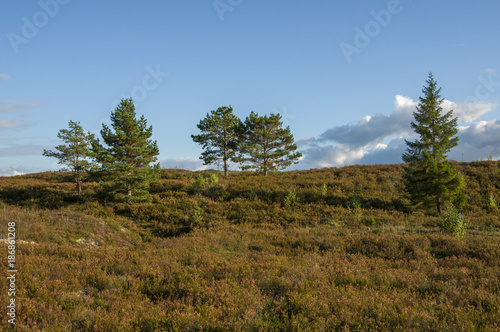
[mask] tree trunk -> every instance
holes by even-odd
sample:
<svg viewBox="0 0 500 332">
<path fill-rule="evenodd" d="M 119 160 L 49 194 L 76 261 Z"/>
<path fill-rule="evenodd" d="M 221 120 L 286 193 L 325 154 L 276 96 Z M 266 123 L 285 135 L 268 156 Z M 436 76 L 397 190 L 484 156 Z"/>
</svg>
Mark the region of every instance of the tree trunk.
<svg viewBox="0 0 500 332">
<path fill-rule="evenodd" d="M 227 147 L 224 147 L 224 161 L 223 159 L 224 163 L 224 176 L 227 177 L 227 169 L 228 171 L 227 161 L 228 157 L 227 156 L 228 150 L 227 152 Z"/>
<path fill-rule="evenodd" d="M 75 171 L 74 176 L 74 180 L 76 184 L 77 188 L 77 191 L 79 195 L 81 192 L 81 178 L 79 172 L 77 171 L 79 170 Z"/>
</svg>

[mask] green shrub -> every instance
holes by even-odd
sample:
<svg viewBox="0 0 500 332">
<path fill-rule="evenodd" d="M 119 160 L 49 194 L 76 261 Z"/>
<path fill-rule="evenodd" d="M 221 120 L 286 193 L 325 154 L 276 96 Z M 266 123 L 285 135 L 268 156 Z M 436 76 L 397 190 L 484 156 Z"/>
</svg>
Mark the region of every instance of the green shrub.
<svg viewBox="0 0 500 332">
<path fill-rule="evenodd" d="M 285 196 L 284 201 L 284 206 L 287 207 L 292 207 L 296 204 L 297 200 L 297 196 L 295 190 L 291 189 L 288 192 L 287 196 Z"/>
<path fill-rule="evenodd" d="M 194 193 L 210 197 L 215 200 L 219 190 L 218 184 L 219 182 L 219 178 L 217 174 L 213 173 L 207 178 L 200 172 L 197 177 L 191 180 L 192 190 Z"/>
<path fill-rule="evenodd" d="M 208 181 L 211 187 L 215 186 L 219 182 L 219 178 L 218 178 L 217 174 L 213 173 L 210 176 L 210 177 Z"/>
<path fill-rule="evenodd" d="M 192 228 L 200 228 L 208 226 L 208 224 L 204 222 L 202 213 L 203 211 L 201 208 L 197 207 L 191 212 L 191 214 L 190 223 Z"/>
<path fill-rule="evenodd" d="M 446 208 L 445 216 L 438 222 L 440 228 L 444 231 L 453 235 L 454 236 L 463 237 L 467 228 L 467 224 L 462 214 L 450 203 Z"/>
<path fill-rule="evenodd" d="M 201 193 L 205 188 L 206 181 L 203 175 L 200 173 L 196 179 L 192 180 L 192 186 L 195 192 L 197 193 Z"/>
<path fill-rule="evenodd" d="M 247 196 L 250 201 L 256 201 L 259 197 L 258 191 L 256 189 L 252 188 L 248 193 Z"/>
<path fill-rule="evenodd" d="M 323 183 L 320 188 L 320 193 L 321 197 L 325 197 L 327 195 L 328 187 L 327 189 L 327 184 L 325 183 Z"/>
<path fill-rule="evenodd" d="M 493 193 L 490 192 L 488 200 L 489 209 L 492 211 L 497 211 L 497 205 L 495 197 L 493 194 Z"/>
<path fill-rule="evenodd" d="M 351 209 L 357 209 L 362 207 L 362 205 L 361 201 L 358 196 L 356 192 L 352 192 L 347 202 L 347 207 Z"/>
</svg>

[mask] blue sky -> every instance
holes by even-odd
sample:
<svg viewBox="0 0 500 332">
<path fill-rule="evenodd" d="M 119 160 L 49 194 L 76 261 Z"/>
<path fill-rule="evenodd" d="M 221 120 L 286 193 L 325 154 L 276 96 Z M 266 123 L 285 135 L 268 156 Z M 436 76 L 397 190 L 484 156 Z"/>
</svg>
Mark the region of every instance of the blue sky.
<svg viewBox="0 0 500 332">
<path fill-rule="evenodd" d="M 461 144 L 449 154 L 455 160 L 474 160 L 500 157 L 500 121 L 498 104 L 500 100 L 500 19 L 500 2 L 492 0 L 478 2 L 466 1 L 395 0 L 385 1 L 302 1 L 286 2 L 246 0 L 148 1 L 41 0 L 37 1 L 3 1 L 0 15 L 0 176 L 60 169 L 56 159 L 42 157 L 42 151 L 58 145 L 57 133 L 71 120 L 80 122 L 84 129 L 98 134 L 103 122 L 108 123 L 111 112 L 121 97 L 134 97 L 137 115 L 145 115 L 159 145 L 161 166 L 199 169 L 201 149 L 189 136 L 197 132 L 196 124 L 211 110 L 223 105 L 232 105 L 237 115 L 244 119 L 252 110 L 261 114 L 281 113 L 304 157 L 293 169 L 302 169 L 372 163 L 400 163 L 405 139 L 412 139 L 412 114 L 430 70 L 441 88 L 446 110 L 452 109 L 459 119 Z"/>
</svg>

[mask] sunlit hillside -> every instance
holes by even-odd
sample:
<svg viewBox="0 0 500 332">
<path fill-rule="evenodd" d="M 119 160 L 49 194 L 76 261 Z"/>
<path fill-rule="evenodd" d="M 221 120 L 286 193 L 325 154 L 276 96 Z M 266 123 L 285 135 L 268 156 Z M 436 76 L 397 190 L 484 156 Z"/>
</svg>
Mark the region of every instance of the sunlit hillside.
<svg viewBox="0 0 500 332">
<path fill-rule="evenodd" d="M 79 196 L 70 174 L 57 172 L 0 178 L 1 235 L 6 248 L 8 223 L 16 222 L 16 327 L 21 331 L 46 331 L 71 329 L 77 331 L 156 331 L 239 330 L 328 331 L 405 330 L 492 331 L 500 329 L 500 216 L 497 205 L 500 200 L 500 162 L 453 163 L 465 176 L 467 201 L 463 214 L 468 225 L 464 238 L 444 234 L 438 226 L 439 218 L 412 208 L 402 182 L 403 165 L 378 165 L 273 173 L 266 177 L 253 172 L 232 172 L 227 178 L 215 171 L 161 170 L 161 179 L 150 185 L 153 202 L 129 205 L 111 201 L 101 192 L 97 177 L 87 179 Z M 1 302 L 8 303 L 6 278 L 0 278 Z M 3 272 L 8 270 L 6 253 L 2 260 Z M 7 317 L 2 314 L 3 326 L 7 326 Z"/>
</svg>

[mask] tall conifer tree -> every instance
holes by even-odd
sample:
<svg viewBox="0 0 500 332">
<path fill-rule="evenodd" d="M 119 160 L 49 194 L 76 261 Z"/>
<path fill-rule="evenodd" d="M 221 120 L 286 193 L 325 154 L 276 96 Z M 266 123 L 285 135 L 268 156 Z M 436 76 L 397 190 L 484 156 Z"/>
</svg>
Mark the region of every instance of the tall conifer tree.
<svg viewBox="0 0 500 332">
<path fill-rule="evenodd" d="M 157 159 L 159 152 L 156 140 L 151 142 L 152 126 L 147 127 L 147 122 L 144 116 L 137 120 L 134 105 L 132 99 L 122 99 L 120 103 L 111 114 L 112 128 L 104 124 L 102 126 L 101 135 L 106 146 L 102 146 L 96 139 L 93 143 L 93 151 L 96 159 L 101 165 L 103 170 L 109 175 L 105 177 L 104 184 L 111 192 L 124 194 L 127 202 L 149 200 L 148 191 L 149 183 L 159 177 L 159 164 L 151 166 Z"/>
<path fill-rule="evenodd" d="M 241 122 L 238 117 L 233 114 L 233 110 L 231 106 L 227 107 L 223 106 L 216 110 L 212 110 L 197 126 L 201 133 L 197 135 L 191 135 L 193 141 L 202 145 L 204 150 L 200 158 L 203 160 L 205 165 L 215 164 L 222 160 L 225 174 L 226 177 L 229 167 L 228 163 L 236 152 L 238 138 L 236 128 Z"/>
<path fill-rule="evenodd" d="M 54 147 L 58 152 L 44 149 L 43 156 L 59 158 L 59 164 L 66 165 L 68 170 L 73 173 L 74 179 L 77 186 L 78 193 L 81 193 L 82 187 L 82 183 L 86 174 L 92 166 L 92 163 L 88 160 L 91 154 L 90 145 L 93 135 L 89 133 L 85 134 L 83 129 L 79 122 L 68 121 L 68 129 L 61 129 L 57 135 L 59 139 L 63 140 L 65 144 Z"/>
<path fill-rule="evenodd" d="M 284 169 L 289 166 L 297 163 L 302 154 L 297 151 L 297 147 L 294 143 L 294 139 L 289 127 L 282 128 L 281 114 L 273 114 L 260 116 L 256 113 L 252 112 L 246 119 L 243 126 L 240 127 L 239 136 L 240 136 L 239 155 L 234 160 L 243 164 L 241 169 L 256 169 L 262 171 L 267 176 L 269 171 L 274 171 L 280 169 Z"/>
<path fill-rule="evenodd" d="M 455 170 L 447 160 L 447 153 L 454 147 L 458 145 L 457 128 L 457 118 L 453 118 L 453 110 L 443 115 L 441 91 L 433 77 L 432 73 L 429 73 L 427 84 L 422 91 L 423 95 L 417 107 L 417 111 L 413 113 L 415 121 L 410 124 L 414 130 L 420 137 L 412 142 L 406 141 L 407 151 L 402 157 L 408 164 L 404 178 L 406 187 L 415 205 L 422 205 L 430 211 L 435 211 L 440 215 L 443 205 L 448 201 L 453 201 L 456 206 L 461 209 L 465 201 L 465 197 L 461 190 L 464 184 L 462 176 Z"/>
</svg>

